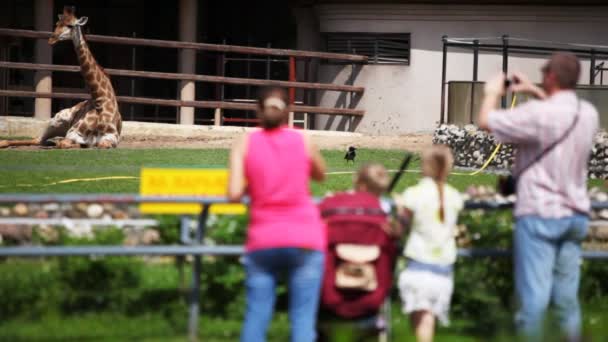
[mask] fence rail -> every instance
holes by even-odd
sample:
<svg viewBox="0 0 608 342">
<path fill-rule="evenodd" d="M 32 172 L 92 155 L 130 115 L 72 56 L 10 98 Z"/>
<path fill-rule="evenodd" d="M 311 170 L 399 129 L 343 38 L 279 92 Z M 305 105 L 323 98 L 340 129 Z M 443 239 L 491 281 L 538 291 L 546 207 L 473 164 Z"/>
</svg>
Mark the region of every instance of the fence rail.
<svg viewBox="0 0 608 342">
<path fill-rule="evenodd" d="M 117 96 L 117 101 L 124 103 L 154 105 L 177 107 L 186 107 L 203 108 L 221 110 L 229 109 L 230 110 L 240 110 L 255 111 L 258 106 L 254 103 L 244 103 L 224 101 L 188 101 L 125 96 Z M 72 99 L 85 100 L 90 99 L 90 95 L 86 93 L 44 93 L 32 91 L 8 90 L 0 90 L 0 96 L 18 97 L 54 98 L 65 99 Z M 338 115 L 363 116 L 365 112 L 362 110 L 339 108 L 332 108 L 311 106 L 299 105 L 295 105 L 291 107 L 291 112 L 304 113 L 314 113 Z"/>
<path fill-rule="evenodd" d="M 203 244 L 209 210 L 212 204 L 228 203 L 227 197 L 171 196 L 105 195 L 83 195 L 79 194 L 59 195 L 4 194 L 0 196 L 0 204 L 19 203 L 46 203 L 53 202 L 78 203 L 197 203 L 202 205 L 202 210 L 199 216 L 198 227 L 193 238 L 188 237 L 191 217 L 182 216 L 181 227 L 182 242 L 188 245 L 138 246 L 36 246 L 14 247 L 0 247 L 0 257 L 57 257 L 80 256 L 141 256 L 190 255 L 194 256 L 192 284 L 189 299 L 189 317 L 188 332 L 191 340 L 197 340 L 199 320 L 199 308 L 200 278 L 202 270 L 201 257 L 205 255 L 230 256 L 241 256 L 245 251 L 243 246 L 231 245 L 223 245 L 211 246 Z M 509 250 L 491 249 L 459 249 L 458 253 L 459 257 L 507 257 L 511 255 Z M 500 203 L 467 201 L 465 209 L 476 209 L 499 210 L 512 208 L 512 203 Z M 608 259 L 608 251 L 584 251 L 583 257 L 589 259 Z M 608 202 L 593 202 L 593 209 L 608 209 Z M 245 198 L 244 203 L 249 202 Z"/>
<path fill-rule="evenodd" d="M 368 61 L 368 57 L 360 55 L 308 51 L 285 49 L 267 48 L 203 43 L 176 41 L 113 36 L 97 35 L 86 35 L 87 40 L 91 42 L 136 46 L 156 47 L 161 48 L 186 49 L 227 53 L 232 53 L 256 55 L 277 56 L 301 58 L 310 58 L 345 61 L 359 63 L 364 63 Z M 4 28 L 0 28 L 0 35 L 15 37 L 41 39 L 47 39 L 51 36 L 51 32 L 14 29 Z"/>
<path fill-rule="evenodd" d="M 105 72 L 112 76 L 118 76 L 156 79 L 194 81 L 212 83 L 216 83 L 238 85 L 265 86 L 275 86 L 289 88 L 294 88 L 316 90 L 338 91 L 343 92 L 364 93 L 364 87 L 346 85 L 305 82 L 298 82 L 274 80 L 226 77 L 220 76 L 157 72 L 147 71 L 141 71 L 118 69 L 109 69 L 104 68 Z M 80 72 L 80 66 L 42 64 L 11 62 L 0 61 L 0 68 L 42 71 Z"/>
<path fill-rule="evenodd" d="M 295 103 L 295 89 L 303 89 L 306 101 L 311 100 L 308 91 L 330 91 L 345 92 L 360 95 L 364 92 L 364 87 L 313 82 L 296 82 L 296 59 L 303 60 L 305 64 L 305 78 L 308 78 L 311 59 L 317 59 L 341 61 L 351 63 L 367 63 L 368 57 L 360 55 L 254 47 L 150 39 L 95 35 L 87 35 L 88 41 L 101 43 L 177 49 L 186 49 L 222 53 L 222 60 L 228 60 L 224 55 L 228 53 L 286 57 L 289 64 L 289 81 L 279 80 L 173 73 L 115 69 L 106 69 L 109 75 L 141 78 L 212 83 L 224 85 L 257 86 L 274 86 L 290 88 L 290 103 Z M 224 101 L 223 94 L 215 101 L 189 101 L 128 96 L 119 96 L 117 101 L 125 103 L 175 107 L 188 107 L 214 109 L 213 123 L 218 126 L 224 122 L 248 122 L 252 119 L 223 119 L 223 110 L 255 111 L 257 107 L 253 104 L 243 104 Z M 0 61 L 0 68 L 41 71 L 74 72 L 81 70 L 78 66 L 23 63 Z M 365 111 L 346 108 L 328 108 L 309 105 L 297 105 L 289 112 L 296 113 L 355 116 L 363 116 Z M 42 98 L 85 99 L 90 98 L 85 94 L 77 94 L 30 92 L 2 89 L 0 97 L 25 97 Z M 5 36 L 21 38 L 48 39 L 52 32 L 0 28 L 0 36 Z M 290 125 L 294 116 L 290 114 Z"/>
</svg>

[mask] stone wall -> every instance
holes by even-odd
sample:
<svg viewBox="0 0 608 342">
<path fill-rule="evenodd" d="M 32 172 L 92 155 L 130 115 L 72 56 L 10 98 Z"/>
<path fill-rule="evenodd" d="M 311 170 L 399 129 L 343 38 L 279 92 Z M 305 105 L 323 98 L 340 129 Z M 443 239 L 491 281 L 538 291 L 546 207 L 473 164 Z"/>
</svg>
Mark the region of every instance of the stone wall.
<svg viewBox="0 0 608 342">
<path fill-rule="evenodd" d="M 497 141 L 492 136 L 472 125 L 468 125 L 464 127 L 460 127 L 453 125 L 441 125 L 435 130 L 433 141 L 436 144 L 446 144 L 452 148 L 454 155 L 456 166 L 471 168 L 480 168 L 490 156 L 496 147 Z M 593 179 L 599 178 L 604 179 L 608 179 L 608 133 L 604 132 L 600 132 L 596 136 L 591 158 L 589 164 L 589 176 Z M 497 170 L 509 170 L 513 162 L 514 148 L 509 145 L 502 145 L 494 160 L 490 163 L 489 168 Z"/>
</svg>

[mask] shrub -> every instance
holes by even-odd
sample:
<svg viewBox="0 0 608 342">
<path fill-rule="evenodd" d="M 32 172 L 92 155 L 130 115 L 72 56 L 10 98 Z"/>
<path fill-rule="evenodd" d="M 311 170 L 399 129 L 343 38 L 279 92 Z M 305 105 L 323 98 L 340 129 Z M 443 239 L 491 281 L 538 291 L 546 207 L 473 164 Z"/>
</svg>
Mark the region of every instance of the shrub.
<svg viewBox="0 0 608 342">
<path fill-rule="evenodd" d="M 452 315 L 460 319 L 466 319 L 476 322 L 476 332 L 487 336 L 498 333 L 502 330 L 511 328 L 514 291 L 512 267 L 511 258 L 460 258 L 455 267 L 455 290 L 452 305 Z M 460 221 L 466 225 L 473 240 L 473 248 L 489 248 L 510 249 L 512 242 L 512 218 L 510 212 L 503 212 L 485 213 L 478 211 L 473 211 L 464 213 Z"/>
<path fill-rule="evenodd" d="M 118 311 L 127 311 L 128 307 L 137 299 L 140 282 L 140 275 L 139 270 L 143 264 L 137 259 L 130 257 L 111 257 L 103 258 L 72 257 L 68 258 L 61 258 L 58 263 L 58 277 L 62 291 L 61 298 L 61 308 L 65 312 L 99 311 L 103 310 Z M 113 228 L 94 230 L 94 238 L 74 238 L 62 233 L 62 242 L 66 245 L 121 245 L 124 238 L 122 230 Z"/>
<path fill-rule="evenodd" d="M 26 314 L 33 317 L 37 316 L 49 308 L 56 307 L 56 301 L 58 289 L 58 285 L 56 277 L 56 268 L 53 263 L 49 262 L 31 261 L 8 261 L 10 262 L 0 263 L 0 322 L 6 320 L 10 317 Z"/>
</svg>

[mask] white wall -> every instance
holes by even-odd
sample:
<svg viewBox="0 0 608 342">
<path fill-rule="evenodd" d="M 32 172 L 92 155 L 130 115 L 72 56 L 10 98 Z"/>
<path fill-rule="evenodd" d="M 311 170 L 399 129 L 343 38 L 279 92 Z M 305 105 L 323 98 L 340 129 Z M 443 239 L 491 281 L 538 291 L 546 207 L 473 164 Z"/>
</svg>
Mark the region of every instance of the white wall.
<svg viewBox="0 0 608 342">
<path fill-rule="evenodd" d="M 366 110 L 366 115 L 356 127 L 357 131 L 374 134 L 419 132 L 433 130 L 440 117 L 440 103 L 442 56 L 441 36 L 458 37 L 499 37 L 506 34 L 512 37 L 563 42 L 608 45 L 608 8 L 595 7 L 470 6 L 396 5 L 328 5 L 316 7 L 321 32 L 358 32 L 411 33 L 411 65 L 365 65 L 356 76 L 355 84 L 366 87 L 366 92 L 355 107 Z M 459 51 L 452 49 L 448 55 L 447 80 L 472 80 L 473 51 Z M 509 70 L 525 71 L 535 80 L 540 80 L 539 68 L 544 62 L 540 59 L 509 56 Z M 323 64 L 319 71 L 319 81 L 326 82 L 346 83 L 352 67 Z M 481 54 L 479 64 L 479 80 L 483 81 L 502 69 L 502 56 Z M 320 106 L 348 106 L 349 102 L 344 94 L 327 92 L 320 95 Z M 320 116 L 316 121 L 316 129 L 346 129 L 349 127 L 341 117 L 331 119 L 327 116 Z M 583 62 L 581 83 L 588 83 L 588 61 Z"/>
</svg>

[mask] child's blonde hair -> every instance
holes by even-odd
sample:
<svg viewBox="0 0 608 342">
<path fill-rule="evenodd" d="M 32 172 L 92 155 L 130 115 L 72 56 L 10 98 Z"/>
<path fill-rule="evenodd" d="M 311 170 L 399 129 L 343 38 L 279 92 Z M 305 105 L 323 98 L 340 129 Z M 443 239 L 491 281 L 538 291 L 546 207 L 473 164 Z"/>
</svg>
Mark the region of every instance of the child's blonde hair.
<svg viewBox="0 0 608 342">
<path fill-rule="evenodd" d="M 423 151 L 421 159 L 423 175 L 431 178 L 437 182 L 441 183 L 445 182 L 452 169 L 454 160 L 452 153 L 449 147 L 445 145 L 433 145 L 433 146 Z"/>
<path fill-rule="evenodd" d="M 432 178 L 436 182 L 439 194 L 439 217 L 441 222 L 444 222 L 445 218 L 444 199 L 444 185 L 452 169 L 454 160 L 451 150 L 447 145 L 434 145 L 433 146 L 423 151 L 421 159 L 422 165 L 422 171 L 424 176 Z"/>
<path fill-rule="evenodd" d="M 368 192 L 372 193 L 378 196 L 382 195 L 387 189 L 389 185 L 390 181 L 387 170 L 383 165 L 376 163 L 369 163 L 362 166 L 358 171 L 354 179 L 355 187 L 364 186 Z"/>
</svg>

